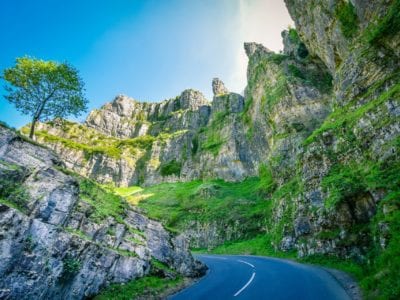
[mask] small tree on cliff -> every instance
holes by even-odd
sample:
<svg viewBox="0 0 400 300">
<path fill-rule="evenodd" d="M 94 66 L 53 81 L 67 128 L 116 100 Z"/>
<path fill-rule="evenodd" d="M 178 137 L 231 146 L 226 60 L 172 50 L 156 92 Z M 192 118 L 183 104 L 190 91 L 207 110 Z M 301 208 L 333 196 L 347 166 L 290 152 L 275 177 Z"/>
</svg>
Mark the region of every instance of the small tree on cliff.
<svg viewBox="0 0 400 300">
<path fill-rule="evenodd" d="M 45 61 L 28 57 L 17 58 L 15 66 L 4 70 L 2 76 L 6 83 L 5 90 L 9 94 L 5 95 L 5 99 L 14 104 L 21 113 L 32 117 L 31 127 L 29 137 L 32 138 L 34 134 L 35 124 L 39 121 L 49 120 L 51 118 L 62 118 L 71 115 L 77 116 L 87 109 L 88 100 L 84 97 L 84 84 L 76 69 L 67 63 L 60 63 L 52 61 Z"/>
</svg>

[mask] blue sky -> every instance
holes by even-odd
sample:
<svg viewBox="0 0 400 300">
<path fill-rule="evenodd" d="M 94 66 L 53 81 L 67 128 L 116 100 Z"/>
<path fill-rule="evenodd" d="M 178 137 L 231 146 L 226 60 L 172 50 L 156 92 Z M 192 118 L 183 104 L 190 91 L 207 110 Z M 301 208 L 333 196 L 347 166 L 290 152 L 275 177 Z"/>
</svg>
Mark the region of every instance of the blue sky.
<svg viewBox="0 0 400 300">
<path fill-rule="evenodd" d="M 220 77 L 230 90 L 241 93 L 245 86 L 247 60 L 243 48 L 243 41 L 259 41 L 272 50 L 277 51 L 282 48 L 280 32 L 292 23 L 282 0 L 103 0 L 34 0 L 15 0 L 0 2 L 0 21 L 1 35 L 0 70 L 13 65 L 16 57 L 28 55 L 47 60 L 68 61 L 78 69 L 86 85 L 86 93 L 90 102 L 89 109 L 99 107 L 119 94 L 125 94 L 141 101 L 160 101 L 164 99 L 174 97 L 187 88 L 193 88 L 201 91 L 211 100 L 211 81 L 213 77 Z M 29 117 L 21 115 L 3 99 L 4 91 L 0 86 L 0 119 L 15 127 L 19 127 L 30 121 Z M 84 120 L 85 114 L 77 120 Z"/>
</svg>

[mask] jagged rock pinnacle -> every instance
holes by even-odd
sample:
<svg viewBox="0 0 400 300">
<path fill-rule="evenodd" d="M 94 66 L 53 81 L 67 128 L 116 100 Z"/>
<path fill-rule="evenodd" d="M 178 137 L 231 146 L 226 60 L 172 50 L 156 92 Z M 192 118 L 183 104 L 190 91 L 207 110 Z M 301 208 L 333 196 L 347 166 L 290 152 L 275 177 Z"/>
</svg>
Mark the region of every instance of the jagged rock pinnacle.
<svg viewBox="0 0 400 300">
<path fill-rule="evenodd" d="M 222 95 L 224 94 L 228 94 L 229 92 L 222 81 L 218 78 L 214 78 L 212 82 L 212 88 L 214 96 Z"/>
<path fill-rule="evenodd" d="M 256 43 L 252 42 L 247 42 L 249 43 L 244 43 L 244 47 L 246 54 L 248 57 L 252 56 L 255 52 L 260 51 L 266 53 L 271 53 L 273 52 L 261 44 Z"/>
</svg>

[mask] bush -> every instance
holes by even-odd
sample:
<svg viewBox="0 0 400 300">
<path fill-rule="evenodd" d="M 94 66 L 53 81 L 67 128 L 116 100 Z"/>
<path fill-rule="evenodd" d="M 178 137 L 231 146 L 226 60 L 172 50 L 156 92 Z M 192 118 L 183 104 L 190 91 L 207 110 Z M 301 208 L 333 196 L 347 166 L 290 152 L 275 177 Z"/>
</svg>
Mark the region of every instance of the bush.
<svg viewBox="0 0 400 300">
<path fill-rule="evenodd" d="M 260 181 L 259 188 L 259 192 L 265 195 L 272 193 L 276 187 L 272 172 L 269 166 L 268 166 L 264 164 L 259 166 L 259 175 Z"/>
<path fill-rule="evenodd" d="M 289 64 L 288 66 L 288 70 L 292 77 L 293 76 L 301 79 L 305 79 L 305 77 L 301 71 L 298 67 L 292 64 Z"/>
<path fill-rule="evenodd" d="M 350 38 L 354 36 L 358 29 L 358 19 L 354 7 L 350 1 L 342 1 L 337 5 L 336 10 L 336 15 L 340 22 L 341 31 L 346 38 Z"/>
<path fill-rule="evenodd" d="M 370 44 L 377 45 L 379 44 L 382 38 L 386 36 L 389 37 L 396 34 L 400 31 L 400 20 L 399 16 L 400 6 L 400 0 L 395 0 L 389 8 L 387 13 L 385 17 L 380 20 L 377 25 L 371 25 L 370 29 L 366 31 L 367 40 Z"/>
<path fill-rule="evenodd" d="M 322 182 L 322 186 L 329 194 L 325 201 L 325 205 L 327 208 L 331 208 L 335 207 L 347 199 L 352 197 L 365 191 L 366 187 L 363 181 L 363 177 L 360 171 L 354 166 L 337 165 L 331 169 L 328 175 L 324 178 Z"/>
<path fill-rule="evenodd" d="M 176 175 L 179 176 L 181 171 L 181 167 L 182 165 L 181 163 L 176 161 L 177 160 L 173 160 L 161 166 L 160 172 L 162 176 Z"/>
<path fill-rule="evenodd" d="M 173 279 L 167 278 L 162 278 L 155 276 L 151 276 L 147 275 L 147 276 L 140 278 L 135 279 L 124 284 L 112 284 L 103 290 L 102 290 L 100 294 L 94 297 L 94 300 L 107 300 L 111 299 L 118 300 L 145 299 L 159 299 L 160 295 L 163 292 L 167 290 L 181 285 L 183 281 L 183 278 L 179 276 Z"/>
<path fill-rule="evenodd" d="M 70 257 L 68 257 L 63 260 L 63 270 L 61 276 L 62 279 L 65 280 L 71 279 L 79 270 L 81 267 L 81 263 L 78 259 Z"/>
<path fill-rule="evenodd" d="M 289 28 L 288 35 L 291 42 L 297 44 L 301 42 L 298 34 L 297 30 L 293 28 Z"/>
<path fill-rule="evenodd" d="M 3 173 L 0 179 L 0 200 L 22 211 L 26 210 L 26 206 L 29 198 L 29 194 L 26 190 L 21 183 L 11 176 L 7 178 Z"/>
</svg>

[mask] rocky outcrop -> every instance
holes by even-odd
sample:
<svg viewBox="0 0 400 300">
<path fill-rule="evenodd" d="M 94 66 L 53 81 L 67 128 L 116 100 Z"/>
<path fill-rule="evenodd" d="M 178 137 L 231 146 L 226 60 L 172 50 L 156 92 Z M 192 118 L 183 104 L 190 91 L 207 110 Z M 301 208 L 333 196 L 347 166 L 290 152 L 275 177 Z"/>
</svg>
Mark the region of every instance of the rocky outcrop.
<svg viewBox="0 0 400 300">
<path fill-rule="evenodd" d="M 182 92 L 181 96 L 158 103 L 144 102 L 138 102 L 133 99 L 123 95 L 118 96 L 111 102 L 106 104 L 99 110 L 92 111 L 87 118 L 85 125 L 109 136 L 120 138 L 133 138 L 146 135 L 156 136 L 162 133 L 174 132 L 184 130 L 196 129 L 206 124 L 208 120 L 209 103 L 200 92 L 188 89 Z"/>
<path fill-rule="evenodd" d="M 222 95 L 230 93 L 229 92 L 226 88 L 223 82 L 218 78 L 214 78 L 212 82 L 212 88 L 214 96 Z"/>
<path fill-rule="evenodd" d="M 37 130 L 37 141 L 45 144 L 55 150 L 63 159 L 68 167 L 82 175 L 96 180 L 102 183 L 111 183 L 121 186 L 140 185 L 152 185 L 162 182 L 185 181 L 203 178 L 219 178 L 230 181 L 240 181 L 250 176 L 257 176 L 260 165 L 271 157 L 283 155 L 292 161 L 293 154 L 307 134 L 320 124 L 330 109 L 326 102 L 326 95 L 330 90 L 331 78 L 320 61 L 308 58 L 307 48 L 297 39 L 285 38 L 286 49 L 291 47 L 296 50 L 285 50 L 285 54 L 275 54 L 260 44 L 246 43 L 245 49 L 249 59 L 248 75 L 249 83 L 244 96 L 229 92 L 220 79 L 215 78 L 212 83 L 214 95 L 213 101 L 209 103 L 198 91 L 186 90 L 178 97 L 158 103 L 141 103 L 125 96 L 118 96 L 110 103 L 104 105 L 101 109 L 92 111 L 83 125 L 69 122 L 39 124 Z"/>
<path fill-rule="evenodd" d="M 0 299 L 81 299 L 95 295 L 102 288 L 111 283 L 123 283 L 143 276 L 149 273 L 154 259 L 166 264 L 184 276 L 197 276 L 203 272 L 202 266 L 194 261 L 188 250 L 187 241 L 180 236 L 172 237 L 160 224 L 147 218 L 134 210 L 120 198 L 109 194 L 90 181 L 69 175 L 63 172 L 61 161 L 52 151 L 26 141 L 10 130 L 0 126 L 0 182 L 1 188 L 0 211 Z"/>
<path fill-rule="evenodd" d="M 278 54 L 257 43 L 245 43 L 244 47 L 249 60 L 247 72 L 248 83 L 244 95 L 229 92 L 220 79 L 214 79 L 212 84 L 214 95 L 211 104 L 198 92 L 190 90 L 184 92 L 177 98 L 154 104 L 139 103 L 125 97 L 119 97 L 99 110 L 91 113 L 84 125 L 73 124 L 64 129 L 53 124 L 42 124 L 38 132 L 38 141 L 47 145 L 60 154 L 69 167 L 83 175 L 105 183 L 113 183 L 123 186 L 138 184 L 149 185 L 158 183 L 208 178 L 220 178 L 231 181 L 240 181 L 247 177 L 258 176 L 261 168 L 267 170 L 274 183 L 266 194 L 271 200 L 271 217 L 266 223 L 274 248 L 286 250 L 297 250 L 299 255 L 330 254 L 366 261 L 366 253 L 379 241 L 377 248 L 383 253 L 390 243 L 390 228 L 396 228 L 390 220 L 398 183 L 393 174 L 398 174 L 399 102 L 399 59 L 400 30 L 397 20 L 399 1 L 314 1 L 286 0 L 287 7 L 297 27 L 283 32 L 284 51 Z M 188 234 L 197 246 L 217 245 L 228 238 L 220 234 L 223 224 L 191 224 Z M 370 230 L 371 219 L 378 214 L 381 221 Z M 64 140 L 73 140 L 73 145 Z"/>
<path fill-rule="evenodd" d="M 310 58 L 320 67 L 322 61 L 333 78 L 332 92 L 327 91 L 324 109 L 304 112 L 302 116 L 296 116 L 295 120 L 304 120 L 299 128 L 304 128 L 306 139 L 296 143 L 286 137 L 281 149 L 296 149 L 277 164 L 271 161 L 272 172 L 279 175 L 274 211 L 269 230 L 279 237 L 274 243 L 274 247 L 284 250 L 296 249 L 299 256 L 326 254 L 349 258 L 365 262 L 372 248 L 376 249 L 383 257 L 389 244 L 388 237 L 390 230 L 396 227 L 393 215 L 384 209 L 398 188 L 392 175 L 399 172 L 398 165 L 399 149 L 396 145 L 400 134 L 400 124 L 396 109 L 399 105 L 398 52 L 392 47 L 400 42 L 399 32 L 385 27 L 394 18 L 398 2 L 390 4 L 379 1 L 372 4 L 361 1 L 313 1 L 305 6 L 303 1 L 287 0 L 286 4 L 296 24 L 298 34 L 293 29 L 283 34 L 286 55 L 295 56 L 306 65 L 294 64 L 298 68 L 309 67 Z M 322 111 L 324 122 L 313 131 L 307 131 L 307 121 Z M 287 103 L 281 96 L 278 105 L 288 103 L 290 108 L 296 107 L 295 102 Z M 303 41 L 310 54 L 305 57 L 298 54 L 303 52 Z M 305 84 L 301 84 L 298 91 L 304 91 Z M 281 112 L 275 117 L 282 118 L 286 114 Z M 312 90 L 307 92 L 312 102 Z M 379 225 L 371 223 L 373 217 Z M 282 196 L 282 190 L 290 193 Z M 291 43 L 297 40 L 297 46 Z M 306 71 L 310 75 L 311 68 Z"/>
</svg>

